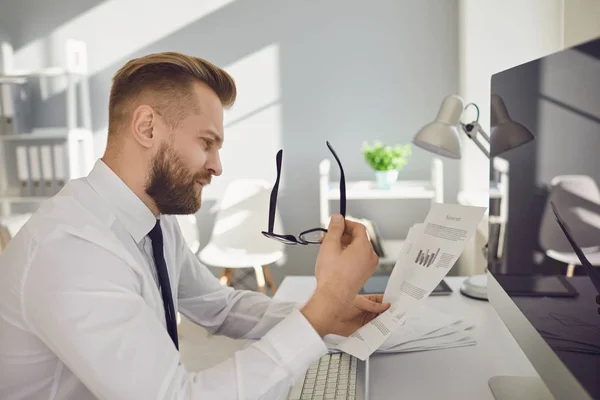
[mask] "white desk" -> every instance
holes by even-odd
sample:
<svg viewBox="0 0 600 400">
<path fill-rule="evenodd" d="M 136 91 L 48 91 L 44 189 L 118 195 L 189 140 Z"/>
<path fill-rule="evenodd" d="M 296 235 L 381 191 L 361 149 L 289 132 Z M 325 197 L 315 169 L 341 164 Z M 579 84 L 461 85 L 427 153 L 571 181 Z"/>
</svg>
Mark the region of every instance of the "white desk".
<svg viewBox="0 0 600 400">
<path fill-rule="evenodd" d="M 529 376 L 538 376 L 533 368 L 493 308 L 489 303 L 467 298 L 457 291 L 464 277 L 449 277 L 445 279 L 455 292 L 449 296 L 430 297 L 426 300 L 428 306 L 453 315 L 463 316 L 476 323 L 472 333 L 478 343 L 474 346 L 422 352 L 391 354 L 375 354 L 371 357 L 370 390 L 372 399 L 382 400 L 391 399 L 460 399 L 477 400 L 494 399 L 487 383 L 490 377 L 498 375 Z M 307 301 L 316 286 L 315 277 L 286 277 L 274 297 L 283 300 L 301 302 Z"/>
</svg>

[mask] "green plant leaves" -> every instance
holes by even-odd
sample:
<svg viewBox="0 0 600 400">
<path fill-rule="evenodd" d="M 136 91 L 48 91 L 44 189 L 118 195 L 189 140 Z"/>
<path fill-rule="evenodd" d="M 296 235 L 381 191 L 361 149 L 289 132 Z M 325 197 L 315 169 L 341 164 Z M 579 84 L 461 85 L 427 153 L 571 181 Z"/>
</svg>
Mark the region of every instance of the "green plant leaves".
<svg viewBox="0 0 600 400">
<path fill-rule="evenodd" d="M 379 141 L 375 141 L 371 146 L 366 142 L 364 142 L 361 150 L 367 162 L 373 169 L 378 171 L 401 170 L 407 164 L 408 160 L 412 153 L 411 144 L 400 145 L 393 146 L 385 145 Z"/>
</svg>

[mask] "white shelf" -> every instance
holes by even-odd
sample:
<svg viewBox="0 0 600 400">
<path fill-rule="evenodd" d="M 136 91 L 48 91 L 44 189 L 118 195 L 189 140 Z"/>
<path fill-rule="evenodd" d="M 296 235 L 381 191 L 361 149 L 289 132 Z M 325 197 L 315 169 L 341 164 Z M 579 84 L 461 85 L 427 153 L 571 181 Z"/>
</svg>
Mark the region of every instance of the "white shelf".
<svg viewBox="0 0 600 400">
<path fill-rule="evenodd" d="M 7 74 L 0 74 L 0 79 L 5 78 L 18 78 L 41 77 L 55 77 L 66 76 L 69 72 L 66 68 L 58 67 L 49 67 L 38 70 L 14 70 Z"/>
<path fill-rule="evenodd" d="M 502 194 L 500 188 L 496 187 L 491 187 L 488 192 L 482 191 L 475 192 L 463 191 L 459 192 L 457 198 L 460 204 L 475 206 L 488 207 L 490 199 L 502 199 Z"/>
<path fill-rule="evenodd" d="M 35 140 L 61 139 L 65 139 L 70 136 L 72 136 L 79 140 L 89 139 L 92 134 L 90 131 L 78 128 L 70 130 L 67 128 L 39 128 L 41 129 L 36 129 L 29 133 L 13 134 L 0 134 L 0 141 L 12 141 Z"/>
<path fill-rule="evenodd" d="M 45 196 L 0 196 L 0 201 L 3 201 L 11 203 L 37 203 L 42 202 L 50 198 L 51 197 Z"/>
<path fill-rule="evenodd" d="M 27 82 L 28 81 L 24 78 L 16 76 L 12 76 L 2 75 L 0 73 L 0 83 L 3 84 L 23 84 Z"/>
<path fill-rule="evenodd" d="M 374 181 L 362 181 L 346 182 L 346 200 L 369 199 L 435 199 L 436 193 L 430 181 L 409 181 L 405 180 L 393 183 L 389 189 L 378 189 Z M 331 182 L 329 185 L 329 190 L 327 194 L 329 200 L 340 200 L 339 182 Z"/>
<path fill-rule="evenodd" d="M 64 102 L 66 127 L 58 127 L 39 128 L 26 133 L 12 134 L 0 134 L 0 216 L 12 215 L 12 207 L 16 204 L 28 205 L 34 208 L 50 196 L 22 196 L 21 193 L 51 193 L 38 188 L 34 191 L 22 192 L 15 186 L 15 181 L 22 181 L 21 177 L 27 176 L 27 186 L 31 188 L 35 177 L 52 181 L 52 191 L 57 190 L 68 180 L 84 176 L 91 170 L 94 160 L 89 83 L 87 73 L 87 51 L 84 41 L 68 39 L 66 43 L 65 65 L 36 69 L 15 69 L 14 64 L 14 53 L 11 45 L 4 42 L 0 49 L 4 69 L 0 76 L 0 81 L 21 84 L 28 82 L 28 78 L 39 77 L 41 85 L 46 78 L 65 77 L 66 83 Z M 26 149 L 27 160 L 18 162 L 17 157 L 7 157 L 7 152 L 14 153 L 15 149 L 7 144 L 16 144 Z M 43 157 L 41 149 L 50 147 L 50 164 L 47 156 Z M 46 166 L 46 175 L 41 173 L 44 158 Z M 16 165 L 7 166 L 8 161 Z M 20 175 L 17 180 L 13 175 Z"/>
</svg>

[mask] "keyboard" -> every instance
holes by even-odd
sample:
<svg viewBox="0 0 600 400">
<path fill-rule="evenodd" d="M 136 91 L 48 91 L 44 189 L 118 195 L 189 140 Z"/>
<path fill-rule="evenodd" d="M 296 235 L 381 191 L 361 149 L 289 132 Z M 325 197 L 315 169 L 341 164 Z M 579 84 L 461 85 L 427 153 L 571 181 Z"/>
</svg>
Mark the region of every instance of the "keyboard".
<svg viewBox="0 0 600 400">
<path fill-rule="evenodd" d="M 310 366 L 303 380 L 293 387 L 288 398 L 290 400 L 358 400 L 356 392 L 357 388 L 357 371 L 358 359 L 345 353 L 326 354 Z"/>
</svg>

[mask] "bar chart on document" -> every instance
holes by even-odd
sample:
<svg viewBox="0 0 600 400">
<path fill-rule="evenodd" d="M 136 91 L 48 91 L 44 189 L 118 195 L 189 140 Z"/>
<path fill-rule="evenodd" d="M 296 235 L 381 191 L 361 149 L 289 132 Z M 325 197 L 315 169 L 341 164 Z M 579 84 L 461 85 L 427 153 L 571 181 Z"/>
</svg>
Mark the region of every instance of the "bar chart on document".
<svg viewBox="0 0 600 400">
<path fill-rule="evenodd" d="M 440 250 L 439 246 L 435 251 L 435 252 L 428 250 L 430 249 L 424 250 L 420 249 L 417 254 L 415 261 L 416 264 L 427 267 L 431 266 L 433 263 L 438 257 Z"/>
</svg>

